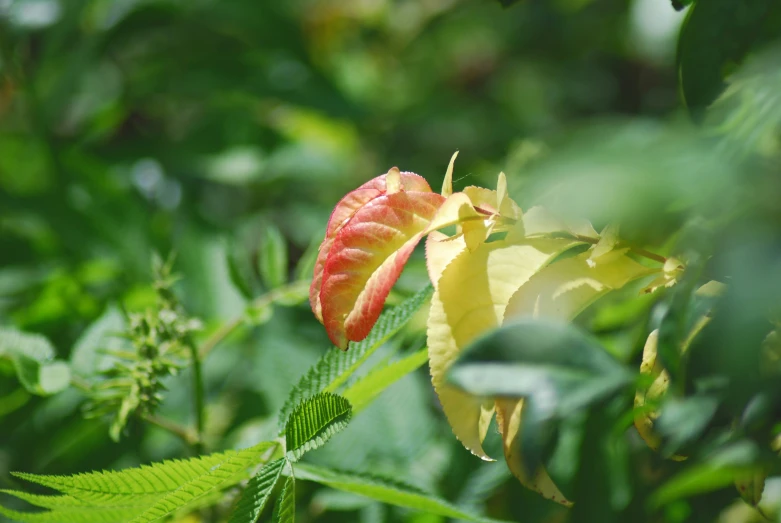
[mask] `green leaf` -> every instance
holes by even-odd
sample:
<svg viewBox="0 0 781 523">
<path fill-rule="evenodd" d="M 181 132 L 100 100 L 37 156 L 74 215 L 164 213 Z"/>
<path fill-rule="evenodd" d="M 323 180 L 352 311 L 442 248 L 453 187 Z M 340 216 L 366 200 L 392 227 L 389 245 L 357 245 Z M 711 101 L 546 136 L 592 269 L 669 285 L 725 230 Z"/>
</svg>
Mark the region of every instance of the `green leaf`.
<svg viewBox="0 0 781 523">
<path fill-rule="evenodd" d="M 513 445 L 518 445 L 526 477 L 534 477 L 555 437 L 556 422 L 614 393 L 632 381 L 632 374 L 610 356 L 597 341 L 570 324 L 548 320 L 536 320 L 528 318 L 507 323 L 483 336 L 467 347 L 448 373 L 448 381 L 479 397 L 527 398 L 523 405 L 519 436 Z"/>
<path fill-rule="evenodd" d="M 522 319 L 505 324 L 481 337 L 467 347 L 448 373 L 450 382 L 472 394 L 485 397 L 501 397 L 529 398 L 552 415 L 566 416 L 603 398 L 632 381 L 632 374 L 608 354 L 596 340 L 570 324 L 547 320 Z"/>
<path fill-rule="evenodd" d="M 267 288 L 272 289 L 285 284 L 288 279 L 288 251 L 286 241 L 279 229 L 274 224 L 269 224 L 265 229 L 261 243 L 258 261 L 259 265 L 259 270 L 263 283 Z"/>
<path fill-rule="evenodd" d="M 139 512 L 137 509 L 121 509 L 113 508 L 105 509 L 90 507 L 70 507 L 66 509 L 56 511 L 34 512 L 23 512 L 7 509 L 0 505 L 0 515 L 22 523 L 125 523 Z"/>
<path fill-rule="evenodd" d="M 304 280 L 311 281 L 321 242 L 316 235 L 309 244 L 296 265 L 294 273 L 297 280 Z"/>
<path fill-rule="evenodd" d="M 762 28 L 772 9 L 777 8 L 777 0 L 753 0 L 749 2 L 743 2 L 731 0 L 710 0 L 698 2 L 691 7 L 681 32 L 678 49 L 678 62 L 681 91 L 688 107 L 693 110 L 701 110 L 711 104 L 718 96 L 723 89 L 725 72 L 728 68 L 740 63 L 762 34 Z"/>
<path fill-rule="evenodd" d="M 679 499 L 710 491 L 716 490 L 731 484 L 738 478 L 743 477 L 755 470 L 752 465 L 758 454 L 756 446 L 752 443 L 741 441 L 724 448 L 712 455 L 708 456 L 706 461 L 690 466 L 672 478 L 653 493 L 649 501 L 652 506 L 657 507 L 664 505 Z"/>
<path fill-rule="evenodd" d="M 655 429 L 664 438 L 663 453 L 668 457 L 681 451 L 684 446 L 695 441 L 704 431 L 715 414 L 719 406 L 718 398 L 702 394 L 687 397 L 681 399 L 671 398 L 664 402 L 661 414 L 654 424 Z"/>
<path fill-rule="evenodd" d="M 295 523 L 295 478 L 291 474 L 286 480 L 283 490 L 277 502 L 275 509 L 275 516 L 274 520 L 278 523 Z"/>
<path fill-rule="evenodd" d="M 436 496 L 397 482 L 377 477 L 333 470 L 298 463 L 295 467 L 295 474 L 298 479 L 316 482 L 340 490 L 364 496 L 385 503 L 442 516 L 476 522 L 487 522 L 495 521 L 465 511 Z"/>
<path fill-rule="evenodd" d="M 422 349 L 399 360 L 374 369 L 366 375 L 351 385 L 343 392 L 343 396 L 347 399 L 352 406 L 353 414 L 357 413 L 373 401 L 380 393 L 403 377 L 421 367 L 428 360 L 428 349 Z"/>
<path fill-rule="evenodd" d="M 431 296 L 433 289 L 430 285 L 399 305 L 383 312 L 368 337 L 362 341 L 351 345 L 350 350 L 345 352 L 336 350 L 328 351 L 301 379 L 291 391 L 279 414 L 280 431 L 284 430 L 284 424 L 292 411 L 303 400 L 320 392 L 333 392 L 346 381 L 361 364 L 383 344 L 399 331 Z"/>
<path fill-rule="evenodd" d="M 264 466 L 248 483 L 231 516 L 229 523 L 255 523 L 266 505 L 287 461 L 283 457 Z"/>
<path fill-rule="evenodd" d="M 179 487 L 168 493 L 157 501 L 143 513 L 131 521 L 131 523 L 147 523 L 160 520 L 178 509 L 219 488 L 223 488 L 233 481 L 250 467 L 259 463 L 269 454 L 271 449 L 278 445 L 274 442 L 265 442 L 248 449 L 224 454 L 224 458 L 218 463 L 180 482 Z"/>
<path fill-rule="evenodd" d="M 777 138 L 781 132 L 781 91 L 777 87 L 781 82 L 781 48 L 776 45 L 766 51 L 750 57 L 740 69 L 727 78 L 727 88 L 708 110 L 705 121 L 708 127 L 725 137 L 724 144 L 743 156 L 758 154 L 769 156 L 775 154 L 777 147 Z"/>
<path fill-rule="evenodd" d="M 52 510 L 52 514 L 59 514 L 64 511 L 70 513 L 74 511 L 74 507 L 81 507 L 86 511 L 111 513 L 111 509 L 122 509 L 125 516 L 118 521 L 139 523 L 157 520 L 213 491 L 236 483 L 241 480 L 247 469 L 267 459 L 272 449 L 279 445 L 275 442 L 264 442 L 253 447 L 238 451 L 231 451 L 185 460 L 173 460 L 121 471 L 84 473 L 71 476 L 57 476 L 15 473 L 18 477 L 59 491 L 65 496 L 37 496 L 15 491 L 7 492 L 30 503 Z M 60 515 L 58 519 L 71 521 L 70 516 Z"/>
<path fill-rule="evenodd" d="M 5 357 L 11 361 L 21 384 L 30 393 L 42 396 L 47 396 L 58 393 L 68 387 L 70 383 L 70 367 L 64 362 L 54 360 L 55 351 L 49 340 L 41 335 L 26 333 L 14 329 L 0 328 L 0 358 Z"/>
<path fill-rule="evenodd" d="M 330 393 L 320 393 L 304 401 L 292 412 L 287 421 L 285 429 L 287 453 L 291 460 L 295 461 L 308 451 L 321 447 L 332 435 L 346 427 L 352 413 L 350 404 L 346 399 L 338 395 Z"/>
</svg>

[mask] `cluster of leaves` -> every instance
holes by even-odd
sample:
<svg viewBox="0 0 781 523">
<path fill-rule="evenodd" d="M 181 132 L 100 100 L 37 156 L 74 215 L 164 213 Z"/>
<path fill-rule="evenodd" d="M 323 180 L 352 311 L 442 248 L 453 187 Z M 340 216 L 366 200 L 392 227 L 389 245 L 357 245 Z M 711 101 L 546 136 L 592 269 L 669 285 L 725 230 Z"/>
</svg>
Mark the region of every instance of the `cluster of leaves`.
<svg viewBox="0 0 781 523">
<path fill-rule="evenodd" d="M 374 332 L 350 353 L 329 352 L 310 371 L 291 392 L 287 405 L 279 416 L 283 421 L 279 439 L 260 443 L 240 451 L 229 451 L 183 460 L 168 461 L 121 471 L 88 473 L 71 476 L 52 476 L 18 473 L 16 477 L 57 490 L 61 495 L 41 495 L 15 490 L 3 491 L 47 512 L 22 512 L 0 507 L 0 513 L 15 520 L 24 522 L 67 521 L 87 523 L 153 522 L 175 513 L 186 513 L 219 501 L 219 493 L 234 487 L 249 477 L 241 495 L 235 503 L 229 520 L 233 523 L 251 523 L 258 520 L 278 486 L 283 484 L 274 511 L 274 521 L 286 523 L 295 521 L 295 479 L 317 482 L 332 488 L 408 508 L 476 522 L 491 521 L 450 504 L 434 495 L 398 481 L 371 475 L 329 469 L 299 462 L 305 454 L 322 446 L 336 433 L 346 427 L 354 411 L 351 402 L 360 407 L 368 403 L 382 390 L 424 363 L 425 352 L 412 354 L 393 363 L 376 368 L 364 378 L 346 387 L 341 396 L 330 392 L 341 387 L 353 372 L 408 321 L 430 295 L 429 288 L 383 314 Z M 258 472 L 250 475 L 249 471 L 259 468 Z"/>
</svg>

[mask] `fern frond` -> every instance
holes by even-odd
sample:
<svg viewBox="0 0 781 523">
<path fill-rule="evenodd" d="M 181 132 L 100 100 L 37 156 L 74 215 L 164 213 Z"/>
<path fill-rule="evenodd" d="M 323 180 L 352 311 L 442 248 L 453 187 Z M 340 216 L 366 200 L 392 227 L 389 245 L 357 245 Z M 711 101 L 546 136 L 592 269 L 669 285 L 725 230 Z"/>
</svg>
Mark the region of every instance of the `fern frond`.
<svg viewBox="0 0 781 523">
<path fill-rule="evenodd" d="M 268 464 L 261 469 L 258 474 L 249 481 L 230 518 L 229 523 L 255 523 L 259 517 L 269 498 L 279 478 L 284 467 L 287 462 L 283 457 Z"/>
<path fill-rule="evenodd" d="M 248 449 L 227 453 L 223 453 L 224 459 L 207 469 L 203 469 L 198 473 L 190 476 L 175 489 L 161 497 L 149 508 L 130 522 L 132 523 L 148 523 L 162 519 L 179 509 L 218 489 L 226 486 L 243 471 L 250 467 L 259 463 L 269 454 L 269 450 L 278 445 L 276 442 L 265 442 Z"/>
<path fill-rule="evenodd" d="M 37 506 L 52 509 L 48 512 L 28 513 L 9 511 L 0 507 L 9 517 L 22 521 L 62 521 L 66 523 L 109 523 L 113 521 L 126 521 L 142 522 L 155 521 L 217 489 L 239 481 L 243 472 L 267 458 L 270 450 L 279 445 L 275 442 L 265 442 L 247 449 L 220 453 L 187 460 L 173 460 L 121 471 L 84 473 L 71 476 L 57 476 L 14 473 L 18 477 L 57 490 L 64 494 L 59 496 L 44 496 L 15 491 L 2 491 Z"/>
<path fill-rule="evenodd" d="M 0 515 L 21 523 L 126 523 L 140 511 L 136 509 L 123 509 L 113 508 L 109 509 L 90 507 L 71 507 L 67 510 L 35 512 L 23 512 L 7 509 L 0 505 Z"/>
<path fill-rule="evenodd" d="M 277 502 L 275 509 L 275 516 L 274 521 L 277 523 L 295 523 L 295 479 L 292 475 L 287 478 L 282 492 Z"/>
<path fill-rule="evenodd" d="M 337 432 L 346 427 L 351 415 L 351 405 L 344 397 L 330 393 L 319 393 L 301 403 L 291 414 L 285 426 L 286 448 L 291 461 L 296 461 L 305 453 L 320 447 Z"/>
<path fill-rule="evenodd" d="M 402 328 L 431 296 L 433 289 L 430 285 L 398 305 L 383 312 L 368 337 L 362 341 L 351 345 L 348 351 L 329 350 L 301 379 L 291 392 L 280 412 L 279 419 L 280 432 L 284 429 L 284 425 L 292 410 L 305 399 L 321 392 L 332 392 L 345 382 L 360 365 L 383 344 Z"/>
<path fill-rule="evenodd" d="M 436 496 L 396 481 L 367 475 L 332 470 L 299 463 L 294 468 L 296 478 L 316 482 L 335 489 L 358 494 L 385 503 L 451 518 L 461 519 L 478 523 L 496 523 L 496 521 L 467 512 Z"/>
<path fill-rule="evenodd" d="M 3 489 L 0 493 L 11 495 L 32 505 L 43 508 L 54 509 L 76 507 L 81 507 L 92 506 L 88 503 L 68 495 L 43 495 L 28 493 L 23 491 L 9 490 Z"/>
<path fill-rule="evenodd" d="M 428 360 L 428 350 L 424 348 L 396 361 L 374 369 L 365 376 L 349 386 L 342 394 L 352 405 L 353 413 L 360 411 L 382 392 L 401 378 L 421 367 Z"/>
</svg>

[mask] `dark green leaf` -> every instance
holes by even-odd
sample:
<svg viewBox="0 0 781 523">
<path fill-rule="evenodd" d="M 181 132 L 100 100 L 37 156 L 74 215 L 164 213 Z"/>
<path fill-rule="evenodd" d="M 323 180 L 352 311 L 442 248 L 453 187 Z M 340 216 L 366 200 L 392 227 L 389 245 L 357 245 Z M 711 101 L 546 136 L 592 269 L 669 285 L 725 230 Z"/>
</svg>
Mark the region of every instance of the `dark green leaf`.
<svg viewBox="0 0 781 523">
<path fill-rule="evenodd" d="M 569 324 L 550 321 L 525 319 L 507 324 L 483 336 L 467 347 L 449 372 L 449 380 L 455 385 L 478 396 L 526 397 L 537 404 L 537 408 L 551 416 L 565 416 L 613 393 L 632 381 L 632 374 L 606 352 L 596 340 Z"/>
<path fill-rule="evenodd" d="M 298 479 L 317 482 L 332 488 L 365 496 L 385 503 L 442 516 L 476 522 L 483 522 L 488 523 L 494 520 L 468 513 L 433 495 L 394 481 L 376 477 L 340 471 L 336 471 L 298 463 L 295 467 L 295 474 Z"/>
<path fill-rule="evenodd" d="M 686 445 L 696 440 L 706 428 L 708 424 L 715 414 L 719 404 L 718 399 L 710 396 L 703 395 L 689 397 L 682 399 L 669 399 L 663 405 L 661 414 L 654 424 L 655 428 L 664 439 L 662 450 L 665 455 L 671 456 L 677 453 Z"/>
<path fill-rule="evenodd" d="M 258 519 L 263 509 L 266 505 L 287 461 L 283 457 L 265 465 L 248 483 L 231 516 L 229 523 L 255 523 Z"/>
<path fill-rule="evenodd" d="M 770 12 L 778 3 L 774 0 L 735 1 L 731 0 L 708 0 L 698 2 L 691 7 L 680 36 L 678 51 L 678 59 L 681 90 L 687 105 L 695 112 L 705 108 L 713 102 L 724 88 L 724 78 L 728 70 L 741 62 L 761 34 L 762 27 Z"/>
<path fill-rule="evenodd" d="M 284 487 L 275 507 L 275 514 L 274 521 L 277 523 L 295 523 L 295 478 L 291 475 L 286 479 Z"/>
<path fill-rule="evenodd" d="M 656 507 L 664 505 L 679 499 L 718 489 L 733 483 L 737 478 L 753 471 L 752 465 L 758 453 L 754 444 L 745 441 L 736 443 L 724 448 L 709 456 L 706 461 L 689 466 L 655 491 L 650 499 L 651 505 Z"/>
</svg>

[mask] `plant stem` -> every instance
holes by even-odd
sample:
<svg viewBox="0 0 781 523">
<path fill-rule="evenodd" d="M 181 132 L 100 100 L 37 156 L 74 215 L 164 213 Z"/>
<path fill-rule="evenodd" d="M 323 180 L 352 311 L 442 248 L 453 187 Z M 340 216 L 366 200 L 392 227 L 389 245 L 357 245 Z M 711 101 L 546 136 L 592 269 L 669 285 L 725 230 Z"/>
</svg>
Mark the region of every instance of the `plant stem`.
<svg viewBox="0 0 781 523">
<path fill-rule="evenodd" d="M 631 251 L 640 256 L 662 263 L 666 263 L 667 259 L 663 256 L 654 253 L 645 249 L 632 246 L 619 244 L 617 247 L 628 247 Z M 579 241 L 594 244 L 598 243 L 599 239 L 588 236 L 566 233 Z M 492 212 L 475 206 L 475 210 L 482 215 L 488 217 L 495 216 L 496 214 Z M 500 219 L 510 224 L 515 224 L 518 220 L 503 216 Z M 468 217 L 462 219 L 462 221 L 481 220 L 485 218 L 479 217 Z"/>
<path fill-rule="evenodd" d="M 268 292 L 255 299 L 247 308 L 260 308 L 269 306 L 291 292 L 294 293 L 305 290 L 309 287 L 310 282 L 305 280 L 298 280 L 279 287 Z M 224 324 L 201 344 L 200 353 L 201 360 L 203 360 L 214 348 L 244 323 L 244 316 L 240 316 L 231 320 Z"/>
<path fill-rule="evenodd" d="M 620 244 L 616 247 L 627 247 L 634 253 L 652 260 L 662 263 L 666 263 L 667 258 L 644 249 L 632 246 L 622 245 Z M 573 235 L 574 238 L 580 241 L 589 243 L 594 244 L 598 243 L 599 238 L 595 238 L 587 236 L 579 235 Z"/>
<path fill-rule="evenodd" d="M 197 438 L 193 445 L 193 449 L 197 455 L 203 454 L 203 441 L 205 422 L 205 398 L 201 359 L 198 349 L 192 340 L 188 340 L 188 346 L 191 352 L 193 376 L 193 387 L 195 399 L 196 432 Z"/>
<path fill-rule="evenodd" d="M 170 420 L 152 415 L 143 415 L 142 419 L 179 437 L 187 444 L 194 447 L 199 443 L 199 439 L 197 435 L 193 430 L 178 424 Z"/>
</svg>

